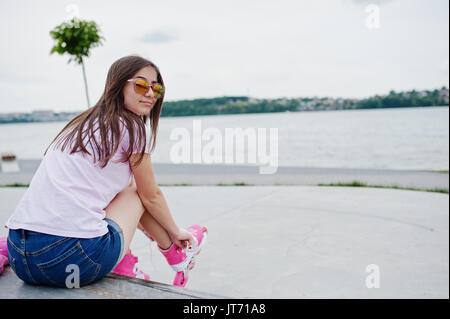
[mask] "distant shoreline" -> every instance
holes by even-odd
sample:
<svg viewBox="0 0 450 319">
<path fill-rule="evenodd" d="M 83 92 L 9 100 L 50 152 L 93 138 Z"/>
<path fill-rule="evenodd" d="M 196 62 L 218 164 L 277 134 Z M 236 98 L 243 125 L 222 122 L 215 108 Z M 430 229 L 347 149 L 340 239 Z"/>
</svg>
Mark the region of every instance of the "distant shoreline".
<svg viewBox="0 0 450 319">
<path fill-rule="evenodd" d="M 449 105 L 431 105 L 429 106 L 416 106 L 394 107 L 372 108 L 339 109 L 321 109 L 305 110 L 291 111 L 269 112 L 259 112 L 237 113 L 215 114 L 203 114 L 181 115 L 161 115 L 161 118 L 191 117 L 200 116 L 215 116 L 232 115 L 255 114 L 263 114 L 286 113 L 316 112 L 340 111 L 357 110 L 380 110 L 399 109 L 422 108 L 427 108 L 434 107 L 445 108 L 443 107 L 449 108 Z M 34 119 L 24 120 L 20 119 L 14 120 L 1 120 L 2 112 L 0 115 L 0 124 L 12 124 L 35 123 L 46 123 L 67 122 L 74 118 L 74 117 L 83 111 L 75 112 L 61 112 L 45 111 L 48 112 L 52 112 L 56 115 L 56 119 L 52 120 L 44 120 Z M 63 113 L 66 114 L 64 119 L 59 116 L 59 115 Z M 23 114 L 33 114 L 31 113 L 20 113 Z M 4 114 L 13 114 L 11 113 L 2 113 Z"/>
</svg>

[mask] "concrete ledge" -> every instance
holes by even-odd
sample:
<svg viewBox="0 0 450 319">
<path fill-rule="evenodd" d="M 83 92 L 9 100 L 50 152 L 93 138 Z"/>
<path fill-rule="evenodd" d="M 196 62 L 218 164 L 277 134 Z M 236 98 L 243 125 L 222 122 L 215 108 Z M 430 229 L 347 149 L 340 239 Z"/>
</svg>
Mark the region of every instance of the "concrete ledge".
<svg viewBox="0 0 450 319">
<path fill-rule="evenodd" d="M 76 289 L 71 289 L 42 286 L 34 286 L 25 283 L 17 277 L 9 266 L 6 267 L 2 275 L 0 275 L 0 299 L 224 299 L 229 297 L 220 296 L 196 291 L 188 289 L 146 280 L 118 275 L 112 273 L 95 283 Z"/>
</svg>

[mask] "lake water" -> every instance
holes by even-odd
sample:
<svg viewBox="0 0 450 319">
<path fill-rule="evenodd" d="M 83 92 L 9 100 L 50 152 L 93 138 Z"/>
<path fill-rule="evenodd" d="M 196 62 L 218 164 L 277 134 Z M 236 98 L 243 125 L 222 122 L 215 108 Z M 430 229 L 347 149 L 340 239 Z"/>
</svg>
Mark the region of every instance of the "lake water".
<svg viewBox="0 0 450 319">
<path fill-rule="evenodd" d="M 352 110 L 252 114 L 161 118 L 158 133 L 157 146 L 153 156 L 153 162 L 174 163 L 171 151 L 180 141 L 170 139 L 170 135 L 181 128 L 191 136 L 191 147 L 194 143 L 194 120 L 200 120 L 202 132 L 209 128 L 215 128 L 225 141 L 226 128 L 234 129 L 239 128 L 252 130 L 256 133 L 258 128 L 265 128 L 267 139 L 271 128 L 278 128 L 278 166 L 327 167 L 350 168 L 367 168 L 449 170 L 449 107 L 428 107 L 423 108 Z M 52 122 L 50 123 L 21 123 L 0 125 L 0 152 L 14 152 L 19 159 L 41 159 L 46 148 L 67 122 Z M 245 158 L 245 162 L 232 164 L 249 164 L 247 143 L 245 148 L 241 150 L 235 148 L 233 152 L 240 152 Z M 201 148 L 208 144 L 208 140 L 202 140 Z"/>
</svg>

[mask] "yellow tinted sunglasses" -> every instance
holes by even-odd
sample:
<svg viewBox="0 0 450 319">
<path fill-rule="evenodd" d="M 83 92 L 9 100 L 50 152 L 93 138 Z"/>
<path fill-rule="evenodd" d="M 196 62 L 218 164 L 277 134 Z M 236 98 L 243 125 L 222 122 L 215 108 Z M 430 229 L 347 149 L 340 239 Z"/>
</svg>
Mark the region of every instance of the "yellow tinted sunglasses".
<svg viewBox="0 0 450 319">
<path fill-rule="evenodd" d="M 130 79 L 126 81 L 129 82 L 134 82 L 134 88 L 135 92 L 142 95 L 146 95 L 149 92 L 150 88 L 151 88 L 155 97 L 159 98 L 162 96 L 163 92 L 163 86 L 159 83 L 155 82 L 151 82 L 151 84 L 148 83 L 147 80 L 140 78 L 136 78 L 134 79 Z"/>
</svg>

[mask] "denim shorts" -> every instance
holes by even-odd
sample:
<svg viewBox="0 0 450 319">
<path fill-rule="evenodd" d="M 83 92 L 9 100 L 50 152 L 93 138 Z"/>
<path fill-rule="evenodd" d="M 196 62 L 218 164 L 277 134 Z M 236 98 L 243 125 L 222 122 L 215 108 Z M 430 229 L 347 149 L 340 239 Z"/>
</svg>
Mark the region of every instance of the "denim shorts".
<svg viewBox="0 0 450 319">
<path fill-rule="evenodd" d="M 8 260 L 13 270 L 20 279 L 27 283 L 37 285 L 43 285 L 72 288 L 89 284 L 98 280 L 110 273 L 120 261 L 123 256 L 124 244 L 123 232 L 117 223 L 105 217 L 108 224 L 108 231 L 105 235 L 89 239 L 57 236 L 21 229 L 9 229 L 8 242 Z"/>
</svg>

